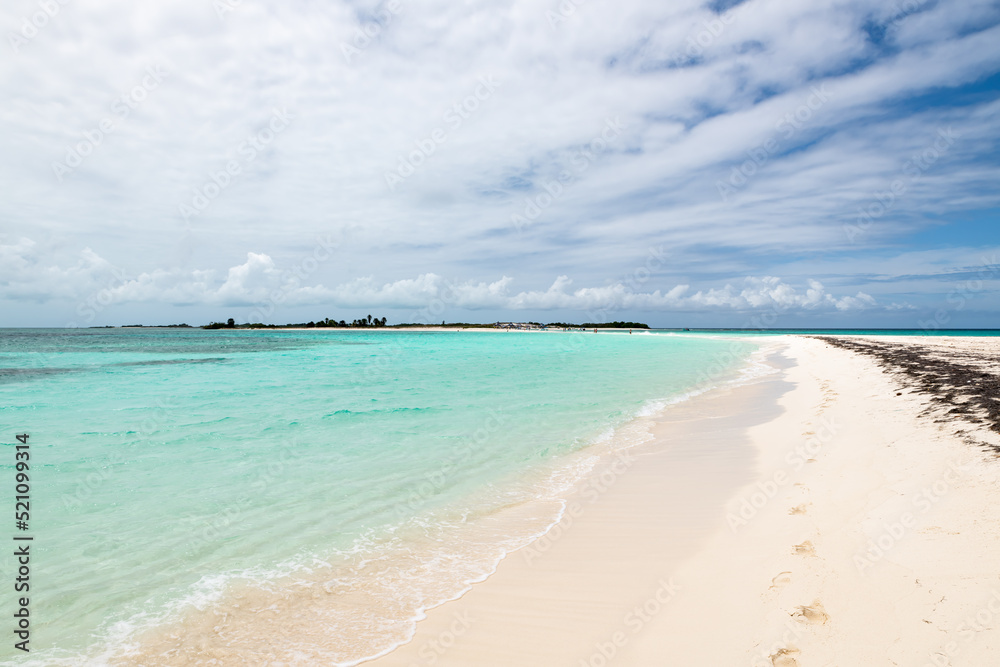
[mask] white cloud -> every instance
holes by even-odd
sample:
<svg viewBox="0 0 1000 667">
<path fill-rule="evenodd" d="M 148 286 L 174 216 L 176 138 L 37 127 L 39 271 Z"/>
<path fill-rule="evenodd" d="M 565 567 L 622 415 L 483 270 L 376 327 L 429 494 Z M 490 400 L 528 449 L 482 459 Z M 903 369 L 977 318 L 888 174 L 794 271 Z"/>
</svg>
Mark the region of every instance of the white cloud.
<svg viewBox="0 0 1000 667">
<path fill-rule="evenodd" d="M 132 277 L 122 276 L 107 262 L 87 249 L 74 267 L 41 266 L 32 241 L 23 238 L 13 245 L 0 245 L 0 256 L 16 268 L 34 262 L 33 270 L 45 280 L 10 282 L 18 273 L 13 270 L 5 279 L 4 294 L 8 300 L 60 298 L 87 300 L 97 288 L 102 306 L 135 303 L 256 307 L 259 313 L 269 304 L 308 306 L 373 307 L 420 310 L 436 303 L 467 310 L 602 311 L 666 311 L 696 309 L 710 310 L 815 309 L 857 310 L 877 306 L 874 298 L 861 292 L 854 296 L 836 296 L 828 293 L 820 282 L 810 279 L 805 287 L 798 289 L 776 277 L 747 277 L 741 290 L 730 285 L 685 296 L 690 286 L 678 285 L 667 291 L 637 291 L 619 283 L 598 287 L 574 287 L 569 276 L 559 275 L 546 290 L 512 291 L 513 278 L 506 275 L 492 282 L 454 281 L 432 273 L 380 284 L 369 276 L 332 287 L 302 284 L 292 271 L 280 269 L 271 257 L 262 253 L 248 253 L 245 262 L 223 273 L 210 270 L 159 270 Z M 101 282 L 110 274 L 113 280 Z"/>
<path fill-rule="evenodd" d="M 763 309 L 802 309 L 811 310 L 825 308 L 834 308 L 839 311 L 856 310 L 877 306 L 874 297 L 859 291 L 855 296 L 844 296 L 838 297 L 827 292 L 823 284 L 815 280 L 808 280 L 805 288 L 800 291 L 776 277 L 770 276 L 761 278 L 751 277 L 745 278 L 743 289 L 738 289 L 728 284 L 722 289 L 713 289 L 693 295 L 690 300 L 694 304 L 715 307 L 725 307 L 740 310 Z"/>
<path fill-rule="evenodd" d="M 44 302 L 51 299 L 70 298 L 82 292 L 91 291 L 100 285 L 114 280 L 116 275 L 115 268 L 88 247 L 83 249 L 65 265 L 51 264 L 51 255 L 32 240 L 22 237 L 8 242 L 0 238 L 0 297 L 10 300 L 31 300 Z"/>
</svg>

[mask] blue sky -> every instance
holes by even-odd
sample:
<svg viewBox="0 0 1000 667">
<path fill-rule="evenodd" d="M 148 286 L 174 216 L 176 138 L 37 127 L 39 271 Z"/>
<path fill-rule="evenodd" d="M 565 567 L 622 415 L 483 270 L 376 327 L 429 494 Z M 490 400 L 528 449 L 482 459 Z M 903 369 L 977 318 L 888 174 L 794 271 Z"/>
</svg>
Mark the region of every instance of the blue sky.
<svg viewBox="0 0 1000 667">
<path fill-rule="evenodd" d="M 640 320 L 661 326 L 745 326 L 762 318 L 778 327 L 999 327 L 1000 241 L 997 228 L 1000 199 L 1000 10 L 994 1 L 870 0 L 699 2 L 492 1 L 286 2 L 227 0 L 135 3 L 89 0 L 11 0 L 0 11 L 5 53 L 0 66 L 0 326 L 84 326 L 217 320 L 283 322 L 382 314 L 391 321 Z"/>
</svg>

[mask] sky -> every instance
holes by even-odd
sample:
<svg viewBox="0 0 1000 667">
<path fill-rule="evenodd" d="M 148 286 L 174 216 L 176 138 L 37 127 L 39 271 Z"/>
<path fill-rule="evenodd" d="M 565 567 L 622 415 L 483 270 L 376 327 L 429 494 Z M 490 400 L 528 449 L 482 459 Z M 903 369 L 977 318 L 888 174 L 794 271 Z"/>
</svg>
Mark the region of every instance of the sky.
<svg viewBox="0 0 1000 667">
<path fill-rule="evenodd" d="M 242 322 L 279 323 L 385 315 L 389 322 L 642 321 L 660 327 L 791 327 L 1000 328 L 1000 6 L 995 1 L 875 0 L 670 0 L 406 0 L 372 1 L 264 0 L 6 0 L 0 11 L 0 327 Z"/>
</svg>

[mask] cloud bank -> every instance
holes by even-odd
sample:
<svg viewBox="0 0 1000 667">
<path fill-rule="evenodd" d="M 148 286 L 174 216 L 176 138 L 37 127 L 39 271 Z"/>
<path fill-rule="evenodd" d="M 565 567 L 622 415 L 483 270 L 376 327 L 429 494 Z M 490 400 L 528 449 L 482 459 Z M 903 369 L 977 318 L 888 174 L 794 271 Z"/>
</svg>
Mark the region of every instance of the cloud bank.
<svg viewBox="0 0 1000 667">
<path fill-rule="evenodd" d="M 381 284 L 369 275 L 332 287 L 304 285 L 294 270 L 279 268 L 269 255 L 249 252 L 245 262 L 223 272 L 210 270 L 158 270 L 129 277 L 86 248 L 73 266 L 47 265 L 32 241 L 22 238 L 14 245 L 0 245 L 0 258 L 4 260 L 0 281 L 10 299 L 28 301 L 58 297 L 79 301 L 78 314 L 85 316 L 115 305 L 139 303 L 240 308 L 249 313 L 248 321 L 270 321 L 276 306 L 309 306 L 315 308 L 384 308 L 416 312 L 440 305 L 464 310 L 616 312 L 621 311 L 653 312 L 700 309 L 739 311 L 767 310 L 784 312 L 793 309 L 845 311 L 877 307 L 876 299 L 862 291 L 852 296 L 837 296 L 828 292 L 821 282 L 812 279 L 798 288 L 776 277 L 746 277 L 738 287 L 731 285 L 692 294 L 689 284 L 676 285 L 668 291 L 639 291 L 622 282 L 598 287 L 574 287 L 571 278 L 561 274 L 544 290 L 513 291 L 514 279 L 505 275 L 492 282 L 453 281 L 432 273 Z M 37 277 L 27 282 L 21 277 L 29 274 Z"/>
<path fill-rule="evenodd" d="M 106 261 L 132 278 L 120 288 L 122 303 L 211 304 L 250 302 L 282 280 L 263 259 L 232 275 L 251 252 L 285 268 L 309 263 L 318 234 L 336 239 L 331 258 L 301 279 L 295 303 L 367 293 L 377 303 L 413 303 L 439 275 L 472 290 L 469 302 L 507 309 L 588 303 L 590 291 L 625 282 L 628 308 L 733 309 L 763 307 L 787 298 L 780 285 L 795 285 L 795 308 L 855 313 L 902 303 L 933 310 L 950 287 L 941 276 L 976 262 L 978 249 L 995 247 L 1000 170 L 1000 7 L 989 1 L 763 0 L 594 3 L 556 0 L 397 1 L 127 3 L 122 0 L 73 0 L 37 20 L 37 0 L 11 0 L 0 9 L 6 54 L 0 61 L 0 120 L 0 235 L 11 248 L 23 237 L 63 254 L 3 285 L 0 297 L 8 322 L 29 324 L 42 306 L 72 299 L 73 285 Z M 914 261 L 922 252 L 939 254 L 893 272 L 938 278 L 918 290 L 871 279 L 881 267 Z M 652 248 L 668 248 L 670 258 L 637 290 L 623 280 Z M 551 291 L 558 276 L 570 276 L 574 285 Z"/>
</svg>

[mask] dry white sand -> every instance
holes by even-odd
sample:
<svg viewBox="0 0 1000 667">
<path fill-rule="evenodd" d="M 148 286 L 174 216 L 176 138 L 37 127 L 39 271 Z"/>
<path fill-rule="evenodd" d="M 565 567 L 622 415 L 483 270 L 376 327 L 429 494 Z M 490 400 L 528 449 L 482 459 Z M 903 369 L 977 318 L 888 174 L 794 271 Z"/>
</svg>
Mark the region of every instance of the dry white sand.
<svg viewBox="0 0 1000 667">
<path fill-rule="evenodd" d="M 791 337 L 775 340 L 790 364 L 779 373 L 746 386 L 717 391 L 667 411 L 656 428 L 656 440 L 630 452 L 634 460 L 608 461 L 573 497 L 566 516 L 546 538 L 504 560 L 495 574 L 460 598 L 430 611 L 411 642 L 369 665 L 564 665 L 853 666 L 1000 665 L 1000 459 L 960 438 L 952 424 L 918 416 L 928 405 L 918 393 L 898 394 L 897 384 L 869 359 L 813 339 Z M 933 339 L 940 346 L 1000 352 L 993 342 Z"/>
</svg>

